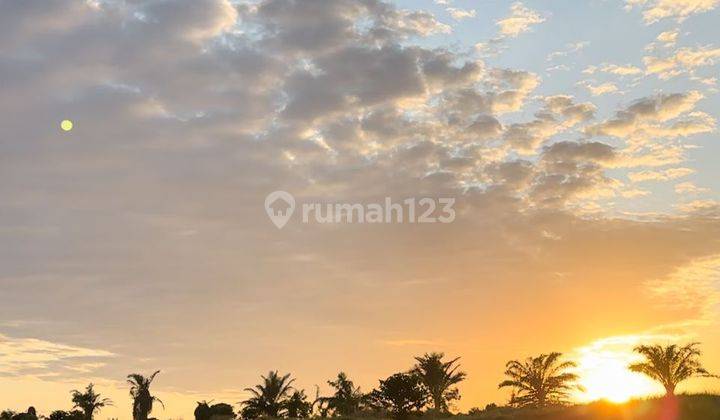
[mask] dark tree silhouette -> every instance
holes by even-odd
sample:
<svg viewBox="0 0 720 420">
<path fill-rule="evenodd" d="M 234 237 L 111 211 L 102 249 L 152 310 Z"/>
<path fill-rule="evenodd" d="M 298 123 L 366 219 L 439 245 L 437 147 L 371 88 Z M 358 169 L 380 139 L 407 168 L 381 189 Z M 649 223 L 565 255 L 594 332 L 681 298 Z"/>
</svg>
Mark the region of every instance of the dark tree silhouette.
<svg viewBox="0 0 720 420">
<path fill-rule="evenodd" d="M 0 420 L 11 420 L 17 413 L 11 410 L 3 410 L 0 414 Z"/>
<path fill-rule="evenodd" d="M 270 371 L 268 376 L 262 376 L 263 383 L 255 386 L 254 388 L 246 388 L 245 390 L 251 393 L 252 397 L 242 402 L 242 417 L 249 419 L 264 417 L 280 417 L 285 407 L 289 392 L 293 389 L 291 385 L 295 380 L 290 378 L 290 374 L 280 376 L 277 371 Z"/>
<path fill-rule="evenodd" d="M 635 347 L 634 351 L 642 355 L 646 361 L 629 365 L 630 371 L 641 373 L 661 383 L 665 389 L 667 396 L 673 396 L 676 388 L 679 383 L 692 377 L 715 377 L 704 369 L 699 360 L 701 353 L 698 347 L 700 343 L 691 343 L 685 346 L 671 345 L 666 346 L 656 345 L 642 345 Z"/>
<path fill-rule="evenodd" d="M 449 403 L 460 398 L 459 390 L 453 386 L 466 379 L 466 373 L 458 370 L 460 366 L 457 362 L 461 357 L 458 357 L 447 362 L 443 361 L 444 353 L 426 353 L 424 356 L 414 358 L 417 363 L 411 371 L 419 377 L 427 389 L 432 402 L 433 410 L 437 412 L 445 412 L 449 411 Z"/>
<path fill-rule="evenodd" d="M 560 362 L 561 353 L 554 352 L 549 354 L 542 354 L 537 357 L 528 358 L 522 362 L 514 360 L 507 363 L 505 374 L 509 378 L 499 384 L 499 388 L 508 387 L 513 388 L 513 394 L 510 401 L 510 405 L 521 407 L 545 407 L 549 405 L 558 405 L 566 403 L 570 390 L 583 388 L 575 384 L 579 376 L 566 370 L 577 367 L 575 363 L 570 361 Z"/>
<path fill-rule="evenodd" d="M 327 409 L 333 412 L 333 414 L 343 416 L 349 416 L 359 411 L 364 396 L 359 387 L 356 387 L 352 381 L 347 376 L 344 372 L 340 372 L 335 380 L 331 380 L 327 382 L 335 391 L 331 397 L 320 398 L 327 403 Z"/>
<path fill-rule="evenodd" d="M 47 415 L 47 420 L 85 420 L 85 415 L 82 411 L 78 410 L 67 411 L 59 410 L 54 410 L 48 417 Z"/>
<path fill-rule="evenodd" d="M 26 412 L 22 413 L 15 414 L 12 418 L 14 420 L 36 420 L 38 419 L 37 415 L 36 410 L 33 406 L 30 406 L 27 410 Z"/>
<path fill-rule="evenodd" d="M 368 396 L 368 400 L 373 407 L 384 409 L 392 414 L 394 418 L 402 419 L 414 414 L 418 414 L 425 406 L 429 400 L 429 393 L 422 381 L 417 375 L 408 373 L 398 373 L 380 381 L 379 387 L 371 392 Z"/>
<path fill-rule="evenodd" d="M 195 420 L 224 420 L 233 419 L 236 417 L 232 406 L 225 403 L 219 403 L 212 405 L 206 401 L 197 402 L 198 405 L 194 411 Z"/>
<path fill-rule="evenodd" d="M 307 397 L 304 390 L 297 390 L 287 399 L 286 404 L 287 416 L 291 418 L 305 418 L 309 417 L 312 413 L 313 404 L 307 401 Z"/>
<path fill-rule="evenodd" d="M 156 376 L 160 372 L 159 370 L 154 372 L 151 376 L 147 377 L 140 374 L 132 374 L 128 375 L 128 382 L 130 385 L 130 395 L 133 400 L 133 420 L 148 420 L 148 416 L 152 411 L 154 403 L 159 402 L 164 409 L 164 405 L 162 401 L 156 397 L 151 395 L 150 390 L 150 386 Z"/>
<path fill-rule="evenodd" d="M 196 403 L 198 404 L 194 411 L 194 416 L 195 420 L 209 420 L 211 416 L 211 409 L 209 404 L 206 400 L 201 402 L 199 401 Z"/>
<path fill-rule="evenodd" d="M 94 413 L 106 406 L 112 405 L 112 401 L 108 398 L 102 398 L 101 394 L 95 392 L 93 383 L 90 383 L 83 392 L 76 390 L 71 391 L 73 407 L 82 410 L 85 420 L 93 420 Z"/>
</svg>

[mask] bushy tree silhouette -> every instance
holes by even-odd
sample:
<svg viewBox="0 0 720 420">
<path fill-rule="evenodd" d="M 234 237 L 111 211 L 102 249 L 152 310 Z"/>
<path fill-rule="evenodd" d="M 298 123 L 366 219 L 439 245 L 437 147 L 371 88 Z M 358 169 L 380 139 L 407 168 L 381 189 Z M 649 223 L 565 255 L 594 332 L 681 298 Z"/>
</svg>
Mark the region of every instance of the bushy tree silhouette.
<svg viewBox="0 0 720 420">
<path fill-rule="evenodd" d="M 379 408 L 390 412 L 394 418 L 403 419 L 420 412 L 429 401 L 429 392 L 418 375 L 410 373 L 397 373 L 383 380 L 380 380 L 379 387 L 371 392 L 368 396 L 368 400 L 373 407 Z"/>
<path fill-rule="evenodd" d="M 85 420 L 85 413 L 79 410 L 66 411 L 60 410 L 54 410 L 51 414 L 47 416 L 47 420 Z"/>
<path fill-rule="evenodd" d="M 236 417 L 232 406 L 225 403 L 219 403 L 211 405 L 206 400 L 201 402 L 197 402 L 198 405 L 194 411 L 195 420 L 224 420 L 233 419 Z"/>
<path fill-rule="evenodd" d="M 101 394 L 94 392 L 94 386 L 91 382 L 83 392 L 76 390 L 71 391 L 73 407 L 82 410 L 85 420 L 93 420 L 94 414 L 97 411 L 108 405 L 112 405 L 112 401 L 108 398 L 102 398 Z"/>
<path fill-rule="evenodd" d="M 425 355 L 415 358 L 417 363 L 411 371 L 418 376 L 427 389 L 432 403 L 433 410 L 437 412 L 447 412 L 451 402 L 460 398 L 459 390 L 453 386 L 466 379 L 466 373 L 458 370 L 460 366 L 457 362 L 460 357 L 447 361 L 443 361 L 444 353 L 426 353 Z"/>
<path fill-rule="evenodd" d="M 700 343 L 691 343 L 684 346 L 672 345 L 665 346 L 657 345 L 642 345 L 635 347 L 634 351 L 642 355 L 646 361 L 630 365 L 629 370 L 644 374 L 662 384 L 668 396 L 674 395 L 675 389 L 679 383 L 692 377 L 715 377 L 703 368 L 699 360 L 701 353 L 698 347 Z"/>
<path fill-rule="evenodd" d="M 312 414 L 312 410 L 313 404 L 307 400 L 307 397 L 304 390 L 296 390 L 288 399 L 286 403 L 287 416 L 290 418 L 307 418 Z"/>
<path fill-rule="evenodd" d="M 148 377 L 146 377 L 140 374 L 132 374 L 128 375 L 128 382 L 130 385 L 130 395 L 133 400 L 133 404 L 132 411 L 134 420 L 148 420 L 148 416 L 152 411 L 154 403 L 159 402 L 164 409 L 164 405 L 162 401 L 156 397 L 151 395 L 150 390 L 150 386 L 156 376 L 160 371 L 158 370 Z"/>
<path fill-rule="evenodd" d="M 499 388 L 508 387 L 513 388 L 513 394 L 510 401 L 510 405 L 522 407 L 545 407 L 549 405 L 560 405 L 565 403 L 572 389 L 583 389 L 574 383 L 578 378 L 577 374 L 567 371 L 576 367 L 576 363 L 569 361 L 561 361 L 561 353 L 554 352 L 549 354 L 542 354 L 536 357 L 531 357 L 522 362 L 517 360 L 509 361 L 506 365 L 505 375 L 510 378 L 499 384 Z"/>
</svg>

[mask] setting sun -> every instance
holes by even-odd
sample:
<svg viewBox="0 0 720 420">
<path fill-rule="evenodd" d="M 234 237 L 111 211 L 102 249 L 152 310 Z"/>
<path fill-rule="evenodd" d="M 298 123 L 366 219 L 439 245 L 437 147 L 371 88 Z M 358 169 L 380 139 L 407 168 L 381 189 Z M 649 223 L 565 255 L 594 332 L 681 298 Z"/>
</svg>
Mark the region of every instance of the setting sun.
<svg viewBox="0 0 720 420">
<path fill-rule="evenodd" d="M 577 400 L 584 401 L 606 400 L 616 403 L 622 403 L 634 398 L 650 396 L 662 393 L 662 389 L 645 376 L 630 371 L 627 366 L 638 360 L 638 356 L 632 352 L 632 346 L 627 344 L 635 340 L 632 338 L 612 338 L 600 340 L 579 350 L 580 355 L 577 361 L 580 378 L 580 383 L 584 388 L 583 392 L 578 393 Z"/>
</svg>

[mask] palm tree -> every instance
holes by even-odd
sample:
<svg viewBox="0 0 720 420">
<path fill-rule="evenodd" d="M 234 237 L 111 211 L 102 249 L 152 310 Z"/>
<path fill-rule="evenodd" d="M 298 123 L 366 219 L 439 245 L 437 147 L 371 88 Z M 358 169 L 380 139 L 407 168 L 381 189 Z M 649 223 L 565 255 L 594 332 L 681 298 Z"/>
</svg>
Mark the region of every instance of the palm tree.
<svg viewBox="0 0 720 420">
<path fill-rule="evenodd" d="M 339 372 L 336 379 L 328 381 L 328 384 L 335 389 L 334 396 L 321 398 L 327 403 L 327 408 L 333 411 L 335 415 L 347 416 L 351 415 L 358 411 L 364 396 L 359 387 L 356 387 L 344 372 Z"/>
<path fill-rule="evenodd" d="M 293 389 L 291 385 L 295 380 L 290 378 L 290 373 L 280 377 L 277 371 L 270 371 L 267 377 L 262 375 L 263 384 L 256 385 L 254 388 L 246 388 L 245 390 L 251 393 L 252 397 L 242 402 L 243 407 L 242 414 L 243 418 L 273 417 L 279 417 L 282 411 L 285 407 L 289 392 Z"/>
<path fill-rule="evenodd" d="M 147 377 L 140 374 L 132 374 L 128 375 L 128 382 L 131 386 L 130 391 L 130 395 L 133 399 L 133 420 L 148 420 L 148 416 L 152 411 L 154 402 L 158 402 L 164 407 L 163 402 L 158 398 L 150 394 L 150 386 L 156 375 L 160 372 L 159 370 L 154 372 L 151 376 Z"/>
<path fill-rule="evenodd" d="M 644 374 L 662 384 L 666 391 L 666 396 L 673 396 L 677 385 L 681 382 L 692 377 L 715 377 L 703 368 L 699 360 L 701 353 L 697 347 L 700 343 L 691 343 L 681 347 L 675 344 L 666 346 L 656 345 L 649 346 L 643 345 L 635 347 L 634 351 L 641 354 L 645 358 L 644 362 L 636 363 L 629 366 L 630 371 Z"/>
<path fill-rule="evenodd" d="M 466 373 L 458 370 L 460 366 L 457 362 L 460 357 L 444 362 L 444 353 L 426 353 L 423 357 L 414 357 L 417 362 L 411 372 L 417 375 L 428 390 L 430 398 L 433 404 L 433 409 L 437 412 L 447 412 L 449 408 L 449 403 L 460 398 L 459 390 L 453 386 L 466 379 Z"/>
<path fill-rule="evenodd" d="M 112 405 L 112 401 L 107 398 L 101 398 L 101 394 L 95 393 L 93 388 L 94 386 L 91 382 L 83 392 L 76 390 L 71 391 L 72 396 L 73 408 L 77 408 L 83 411 L 85 420 L 92 420 L 95 412 L 108 405 Z"/>
<path fill-rule="evenodd" d="M 544 407 L 550 405 L 564 404 L 572 389 L 582 390 L 581 386 L 575 384 L 579 376 L 566 370 L 577 367 L 575 363 L 570 361 L 560 362 L 561 353 L 554 352 L 549 354 L 542 354 L 537 357 L 531 357 L 522 362 L 515 360 L 507 362 L 505 374 L 509 379 L 500 383 L 498 388 L 509 387 L 513 388 L 513 394 L 510 401 L 511 405 L 523 407 Z"/>
</svg>

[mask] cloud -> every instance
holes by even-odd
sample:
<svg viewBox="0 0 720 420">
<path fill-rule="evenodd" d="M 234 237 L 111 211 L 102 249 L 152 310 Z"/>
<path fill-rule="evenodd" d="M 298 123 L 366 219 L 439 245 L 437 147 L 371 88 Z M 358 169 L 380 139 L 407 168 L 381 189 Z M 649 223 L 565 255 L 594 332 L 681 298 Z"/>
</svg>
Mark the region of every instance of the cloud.
<svg viewBox="0 0 720 420">
<path fill-rule="evenodd" d="M 565 49 L 553 52 L 548 55 L 546 59 L 548 61 L 550 61 L 573 54 L 583 50 L 590 44 L 588 41 L 582 41 L 580 42 L 571 43 L 566 45 Z"/>
<path fill-rule="evenodd" d="M 720 258 L 716 255 L 694 260 L 678 268 L 666 277 L 648 281 L 646 286 L 651 293 L 659 299 L 662 304 L 692 311 L 692 316 L 707 323 L 717 315 L 717 306 L 720 301 Z M 709 202 L 696 201 L 688 204 L 688 209 L 694 210 L 699 207 L 708 206 Z"/>
<path fill-rule="evenodd" d="M 617 92 L 618 90 L 617 86 L 613 83 L 609 82 L 602 83 L 598 85 L 593 85 L 590 81 L 585 81 L 580 83 L 586 87 L 590 94 L 594 96 L 598 96 L 610 93 Z"/>
<path fill-rule="evenodd" d="M 693 168 L 672 168 L 660 171 L 646 171 L 630 172 L 628 175 L 629 179 L 634 182 L 655 181 L 665 181 L 684 177 L 692 174 L 696 172 Z"/>
<path fill-rule="evenodd" d="M 637 6 L 642 7 L 643 19 L 646 24 L 652 24 L 667 18 L 674 19 L 681 21 L 695 14 L 705 13 L 714 9 L 720 2 L 719 0 L 626 0 L 626 8 L 631 9 Z"/>
<path fill-rule="evenodd" d="M 684 182 L 675 185 L 674 191 L 679 194 L 697 194 L 709 191 L 707 188 L 702 188 L 698 186 L 691 182 Z"/>
<path fill-rule="evenodd" d="M 540 145 L 554 136 L 578 124 L 588 121 L 594 117 L 595 107 L 588 103 L 576 104 L 571 96 L 558 95 L 545 98 L 545 107 L 537 113 L 533 121 L 508 124 L 502 138 L 516 151 L 522 154 L 533 154 Z"/>
<path fill-rule="evenodd" d="M 620 65 L 614 64 L 604 63 L 598 66 L 592 65 L 583 70 L 582 73 L 590 75 L 598 72 L 602 72 L 615 75 L 622 76 L 641 75 L 645 72 L 643 70 L 637 67 L 630 65 Z"/>
<path fill-rule="evenodd" d="M 673 52 L 673 55 L 666 57 L 647 56 L 643 58 L 647 74 L 656 74 L 662 79 L 666 79 L 674 77 L 687 72 L 691 73 L 697 68 L 714 65 L 716 59 L 720 58 L 720 48 L 714 48 L 710 46 L 705 46 L 694 48 L 681 48 Z"/>
<path fill-rule="evenodd" d="M 511 5 L 510 14 L 508 17 L 496 21 L 496 25 L 499 25 L 501 35 L 509 37 L 516 37 L 523 33 L 530 31 L 533 26 L 545 21 L 545 18 L 538 13 L 526 7 L 520 2 L 516 2 Z"/>
<path fill-rule="evenodd" d="M 699 91 L 691 91 L 686 93 L 662 94 L 637 100 L 624 110 L 617 113 L 615 118 L 606 121 L 602 123 L 587 127 L 586 132 L 592 135 L 626 136 L 639 131 L 648 131 L 663 132 L 663 126 L 653 124 L 667 122 L 691 111 L 703 96 Z M 691 120 L 684 123 L 676 123 L 666 127 L 668 132 L 672 132 L 674 128 L 680 129 L 684 127 L 689 129 L 698 127 L 692 125 L 695 120 Z M 699 128 L 705 132 L 706 124 Z M 683 135 L 681 130 L 677 135 Z"/>
<path fill-rule="evenodd" d="M 695 215 L 699 215 L 713 217 L 718 217 L 720 214 L 720 203 L 714 200 L 708 199 L 706 200 L 694 200 L 689 202 L 681 203 L 676 206 L 681 212 Z"/>
<path fill-rule="evenodd" d="M 89 373 L 104 365 L 104 363 L 92 360 L 102 360 L 116 356 L 108 351 L 55 343 L 39 339 L 27 338 L 16 338 L 0 334 L 0 376 L 11 376 L 30 375 L 38 377 L 53 376 L 75 372 Z"/>
<path fill-rule="evenodd" d="M 473 9 L 465 9 L 451 8 L 446 9 L 453 19 L 458 20 L 466 19 L 468 18 L 472 18 L 476 16 L 476 11 Z"/>
<path fill-rule="evenodd" d="M 676 30 L 664 31 L 658 35 L 657 40 L 663 44 L 664 46 L 669 47 L 675 45 L 679 34 L 679 30 L 675 29 Z"/>
</svg>

